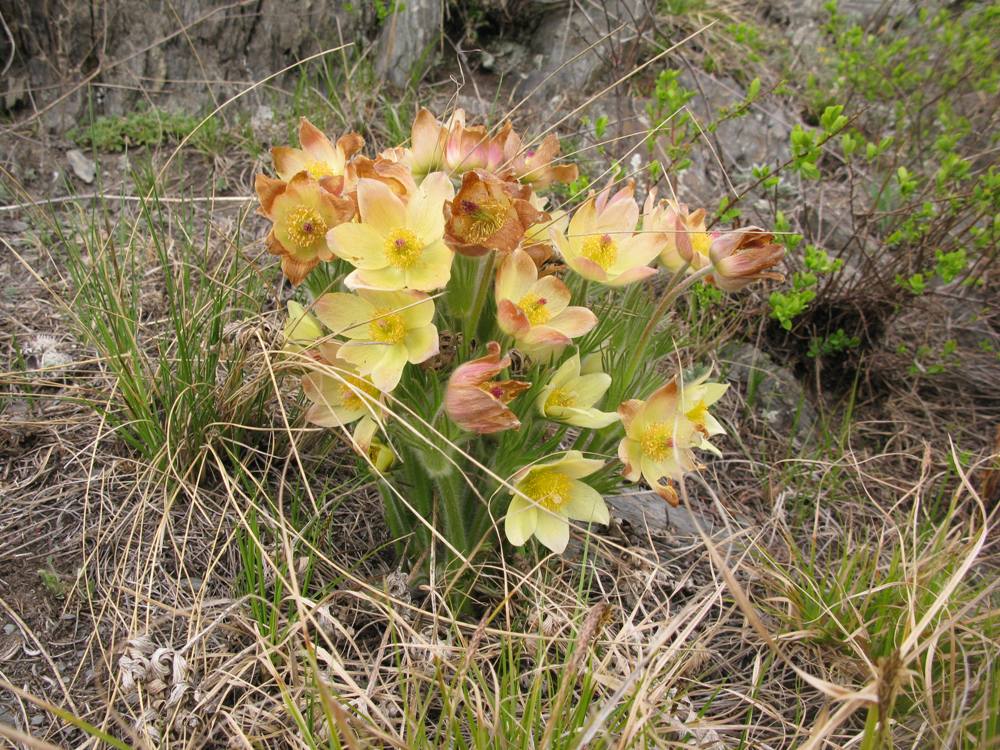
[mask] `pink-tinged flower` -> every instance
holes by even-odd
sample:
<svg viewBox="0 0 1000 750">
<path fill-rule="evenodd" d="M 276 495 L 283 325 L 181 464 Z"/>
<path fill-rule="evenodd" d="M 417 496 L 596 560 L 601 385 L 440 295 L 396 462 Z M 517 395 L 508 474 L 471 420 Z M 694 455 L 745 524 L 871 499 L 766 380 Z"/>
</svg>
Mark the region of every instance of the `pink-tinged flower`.
<svg viewBox="0 0 1000 750">
<path fill-rule="evenodd" d="M 303 171 L 295 174 L 288 183 L 257 174 L 255 186 L 260 202 L 260 212 L 274 223 L 265 241 L 270 253 L 281 257 L 282 270 L 293 284 L 298 285 L 321 260 L 332 260 L 333 256 L 326 237 L 328 230 L 349 221 L 355 212 L 352 200 L 334 195 Z"/>
<path fill-rule="evenodd" d="M 531 188 L 509 180 L 501 180 L 488 172 L 473 170 L 464 175 L 461 187 L 453 201 L 445 203 L 445 242 L 455 252 L 472 257 L 478 257 L 491 251 L 510 252 L 520 244 L 528 227 L 547 220 L 549 216 L 535 208 L 531 201 Z"/>
<path fill-rule="evenodd" d="M 405 204 L 384 182 L 367 178 L 358 180 L 357 196 L 360 221 L 336 226 L 328 233 L 327 238 L 334 253 L 356 267 L 344 283 L 351 289 L 364 288 L 387 290 L 414 289 L 428 292 L 444 287 L 449 280 L 453 254 L 443 241 L 445 221 L 443 211 L 444 203 L 453 196 L 453 187 L 445 174 L 437 172 L 426 177 L 416 191 Z"/>
<path fill-rule="evenodd" d="M 729 385 L 706 381 L 710 372 L 706 372 L 692 382 L 685 383 L 680 393 L 681 399 L 680 409 L 701 435 L 697 447 L 711 452 L 717 455 L 722 453 L 707 439 L 713 436 L 721 434 L 725 434 L 725 430 L 715 417 L 707 409 L 720 400 L 729 389 Z"/>
<path fill-rule="evenodd" d="M 784 254 L 784 247 L 772 242 L 773 234 L 757 227 L 750 226 L 733 231 L 718 234 L 713 237 L 708 251 L 713 270 L 709 280 L 722 290 L 732 292 L 741 289 L 754 281 L 764 279 L 783 280 L 783 275 L 768 270 L 780 262 Z"/>
<path fill-rule="evenodd" d="M 510 168 L 519 180 L 541 190 L 555 182 L 570 183 L 578 178 L 578 167 L 574 164 L 553 164 L 560 152 L 559 138 L 554 134 L 548 134 L 536 148 L 527 148 L 523 146 L 520 136 L 512 132 L 510 138 L 505 144 L 505 151 L 515 153 L 506 166 Z"/>
<path fill-rule="evenodd" d="M 448 134 L 447 128 L 439 122 L 429 110 L 421 108 L 416 115 L 411 128 L 411 140 L 409 149 L 391 149 L 391 155 L 385 151 L 381 156 L 402 162 L 409 167 L 415 177 L 421 178 L 430 173 L 443 169 L 445 165 L 445 146 Z"/>
<path fill-rule="evenodd" d="M 350 161 L 347 166 L 344 181 L 344 193 L 356 193 L 358 184 L 361 179 L 370 179 L 378 181 L 386 185 L 396 196 L 405 201 L 412 195 L 417 192 L 417 186 L 408 166 L 401 162 L 381 156 L 374 160 L 360 155 Z"/>
<path fill-rule="evenodd" d="M 353 365 L 362 375 L 369 376 L 379 391 L 390 392 L 397 386 L 407 362 L 414 364 L 423 362 L 437 354 L 439 349 L 438 331 L 432 322 L 435 313 L 433 301 L 426 295 L 413 290 L 393 291 L 381 291 L 362 289 L 355 294 L 331 293 L 320 296 L 314 307 L 315 315 L 337 336 L 344 336 L 350 340 L 339 347 L 338 356 Z"/>
<path fill-rule="evenodd" d="M 661 231 L 663 244 L 660 256 L 661 263 L 671 271 L 677 272 L 687 263 L 692 272 L 704 267 L 709 261 L 708 254 L 712 239 L 706 228 L 705 210 L 701 208 L 689 213 L 688 206 L 664 199 L 652 212 L 650 218 L 646 223 L 649 229 Z"/>
<path fill-rule="evenodd" d="M 445 146 L 445 166 L 453 174 L 460 174 L 475 169 L 494 171 L 500 168 L 514 153 L 505 153 L 505 144 L 511 129 L 510 122 L 505 123 L 499 134 L 492 136 L 484 125 L 469 126 L 465 125 L 465 112 L 461 109 L 456 109 L 447 123 L 447 138 Z"/>
<path fill-rule="evenodd" d="M 307 399 L 312 402 L 305 415 L 307 422 L 325 427 L 341 428 L 364 417 L 375 418 L 381 409 L 381 394 L 369 378 L 361 374 L 355 365 L 340 356 L 341 345 L 333 342 L 318 344 L 319 359 L 311 371 L 302 378 L 302 386 Z"/>
<path fill-rule="evenodd" d="M 505 533 L 509 541 L 516 546 L 522 545 L 534 535 L 544 546 L 558 554 L 563 552 L 568 544 L 570 519 L 585 523 L 609 524 L 610 516 L 606 503 L 600 493 L 580 480 L 603 468 L 604 461 L 584 458 L 580 451 L 570 450 L 556 460 L 531 465 L 520 470 L 509 480 L 514 489 L 505 519 Z"/>
<path fill-rule="evenodd" d="M 567 237 L 558 232 L 552 232 L 552 237 L 567 264 L 584 278 L 611 286 L 621 286 L 638 281 L 656 273 L 655 269 L 646 265 L 658 255 L 662 246 L 662 234 L 654 232 L 635 232 L 639 216 L 639 207 L 634 198 L 634 183 L 630 182 L 626 187 L 611 195 L 610 186 L 596 196 L 592 196 L 578 209 L 569 222 Z"/>
<path fill-rule="evenodd" d="M 531 383 L 513 380 L 495 380 L 496 376 L 511 365 L 509 356 L 500 357 L 500 344 L 490 341 L 487 345 L 488 355 L 459 365 L 451 375 L 445 391 L 444 406 L 449 418 L 465 430 L 483 434 L 489 434 L 520 427 L 520 421 L 506 405 L 521 393 L 531 387 Z"/>
<path fill-rule="evenodd" d="M 320 181 L 326 178 L 343 176 L 348 159 L 363 147 L 364 141 L 360 135 L 352 132 L 344 135 L 334 144 L 317 128 L 305 118 L 301 118 L 299 136 L 301 148 L 274 147 L 271 152 L 275 169 L 282 181 L 290 181 L 294 175 L 304 171 L 315 180 Z"/>
<path fill-rule="evenodd" d="M 529 255 L 524 250 L 515 250 L 502 261 L 496 277 L 495 292 L 498 308 L 497 319 L 501 329 L 516 340 L 518 348 L 536 359 L 543 359 L 558 355 L 572 339 L 585 334 L 597 324 L 597 317 L 587 307 L 569 307 L 570 291 L 562 281 L 552 275 L 538 279 L 538 269 Z"/>
</svg>

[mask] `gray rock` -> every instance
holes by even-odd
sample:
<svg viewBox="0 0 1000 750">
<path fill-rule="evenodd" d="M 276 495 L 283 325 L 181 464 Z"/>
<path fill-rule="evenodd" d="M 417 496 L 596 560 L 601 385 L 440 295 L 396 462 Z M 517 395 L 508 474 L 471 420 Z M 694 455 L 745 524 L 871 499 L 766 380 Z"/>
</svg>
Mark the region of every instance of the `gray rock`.
<svg viewBox="0 0 1000 750">
<path fill-rule="evenodd" d="M 70 166 L 74 174 L 85 183 L 90 184 L 94 181 L 96 174 L 96 165 L 94 161 L 89 158 L 78 149 L 71 149 L 66 155 Z"/>
<path fill-rule="evenodd" d="M 700 537 L 698 525 L 710 536 L 714 534 L 716 524 L 712 518 L 682 506 L 673 508 L 654 492 L 649 491 L 606 497 L 613 516 L 628 522 L 633 528 L 641 532 L 648 530 L 654 534 L 667 532 L 679 537 Z"/>
<path fill-rule="evenodd" d="M 378 54 L 376 65 L 377 72 L 393 84 L 402 87 L 420 74 L 436 56 L 441 36 L 443 17 L 443 2 L 439 0 L 406 0 L 397 11 L 390 14 L 386 20 L 377 40 Z"/>
<path fill-rule="evenodd" d="M 790 370 L 775 363 L 770 356 L 748 343 L 733 343 L 723 348 L 720 354 L 720 360 L 730 382 L 740 386 L 751 412 L 765 421 L 777 435 L 789 438 L 796 446 L 807 440 L 816 424 L 817 413 L 801 383 Z"/>
<path fill-rule="evenodd" d="M 533 90 L 538 102 L 580 92 L 603 70 L 613 65 L 613 52 L 621 49 L 623 40 L 635 36 L 636 20 L 647 17 L 656 9 L 652 0 L 609 0 L 603 3 L 567 3 L 544 15 L 532 37 L 530 48 L 534 70 L 529 73 L 523 89 L 525 93 Z M 619 31 L 610 33 L 621 26 Z"/>
</svg>

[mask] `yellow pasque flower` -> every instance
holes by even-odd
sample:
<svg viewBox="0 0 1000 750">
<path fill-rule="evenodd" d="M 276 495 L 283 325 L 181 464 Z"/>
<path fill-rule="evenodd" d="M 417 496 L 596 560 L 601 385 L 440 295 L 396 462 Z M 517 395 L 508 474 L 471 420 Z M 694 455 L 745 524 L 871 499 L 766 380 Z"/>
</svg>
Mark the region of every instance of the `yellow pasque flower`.
<svg viewBox="0 0 1000 750">
<path fill-rule="evenodd" d="M 406 203 L 383 182 L 367 178 L 358 179 L 357 194 L 360 222 L 340 224 L 329 231 L 327 239 L 334 253 L 356 267 L 345 281 L 347 287 L 386 290 L 414 289 L 428 292 L 444 287 L 449 280 L 453 254 L 443 241 L 445 222 L 443 211 L 445 201 L 453 197 L 454 190 L 446 175 L 438 172 L 427 176 Z"/>
<path fill-rule="evenodd" d="M 536 401 L 536 409 L 545 418 L 574 426 L 595 429 L 606 427 L 619 419 L 618 414 L 599 411 L 593 406 L 606 392 L 612 381 L 611 377 L 600 370 L 600 356 L 590 356 L 582 365 L 579 354 L 575 353 L 561 365 L 540 393 Z"/>
<path fill-rule="evenodd" d="M 439 346 L 438 333 L 432 322 L 435 311 L 433 301 L 426 295 L 414 290 L 386 291 L 361 289 L 355 294 L 331 293 L 320 296 L 315 305 L 316 316 L 336 335 L 351 339 L 340 347 L 338 356 L 356 367 L 361 374 L 368 376 L 380 391 L 389 392 L 396 387 L 407 362 L 418 364 L 437 354 Z"/>
<path fill-rule="evenodd" d="M 552 275 L 539 279 L 537 266 L 525 251 L 518 249 L 505 257 L 496 275 L 495 292 L 498 308 L 497 318 L 500 328 L 515 339 L 519 348 L 530 356 L 540 359 L 558 355 L 572 339 L 588 332 L 597 324 L 596 316 L 587 307 L 569 306 L 571 294 L 565 283 Z"/>
<path fill-rule="evenodd" d="M 701 447 L 716 450 L 705 438 L 711 434 L 718 434 L 723 431 L 717 421 L 706 411 L 725 391 L 727 386 L 705 382 L 703 378 L 689 385 L 683 394 L 675 378 L 653 393 L 647 401 L 629 400 L 620 405 L 619 412 L 625 431 L 625 436 L 619 444 L 618 455 L 624 466 L 623 477 L 634 482 L 642 478 L 662 497 L 673 505 L 678 503 L 677 494 L 672 485 L 672 480 L 679 480 L 684 473 L 698 469 L 692 448 Z"/>
<path fill-rule="evenodd" d="M 505 519 L 505 535 L 514 546 L 522 545 L 533 535 L 552 552 L 561 553 L 566 549 L 569 537 L 569 519 L 585 523 L 609 523 L 609 511 L 601 494 L 580 480 L 604 467 L 604 461 L 584 458 L 580 451 L 570 450 L 557 460 L 534 464 L 519 471 L 509 481 L 515 489 Z"/>
<path fill-rule="evenodd" d="M 635 232 L 639 216 L 639 208 L 634 198 L 634 183 L 630 183 L 611 197 L 610 186 L 596 196 L 592 196 L 575 212 L 569 223 L 567 236 L 555 230 L 551 234 L 554 242 L 568 265 L 584 278 L 611 286 L 621 286 L 638 281 L 656 273 L 655 269 L 646 265 L 660 253 L 663 242 L 661 232 Z"/>
<path fill-rule="evenodd" d="M 379 402 L 381 394 L 370 378 L 363 376 L 353 364 L 340 356 L 342 345 L 329 342 L 318 345 L 318 359 L 312 370 L 302 378 L 302 386 L 307 399 L 312 402 L 305 415 L 306 421 L 320 426 L 341 428 L 364 417 L 374 418 L 380 409 Z"/>
</svg>

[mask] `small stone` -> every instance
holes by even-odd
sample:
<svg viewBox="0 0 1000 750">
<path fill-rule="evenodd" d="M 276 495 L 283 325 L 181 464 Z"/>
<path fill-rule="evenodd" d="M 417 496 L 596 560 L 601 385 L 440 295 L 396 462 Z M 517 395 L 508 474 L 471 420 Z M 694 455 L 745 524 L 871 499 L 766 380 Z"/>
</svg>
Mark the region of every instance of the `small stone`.
<svg viewBox="0 0 1000 750">
<path fill-rule="evenodd" d="M 3 631 L 4 635 L 10 635 L 14 633 L 17 627 L 12 623 L 8 623 L 3 626 Z"/>
<path fill-rule="evenodd" d="M 89 184 L 93 183 L 96 173 L 96 166 L 95 162 L 86 156 L 78 149 L 73 149 L 67 152 L 67 159 L 75 175 L 85 183 Z"/>
</svg>

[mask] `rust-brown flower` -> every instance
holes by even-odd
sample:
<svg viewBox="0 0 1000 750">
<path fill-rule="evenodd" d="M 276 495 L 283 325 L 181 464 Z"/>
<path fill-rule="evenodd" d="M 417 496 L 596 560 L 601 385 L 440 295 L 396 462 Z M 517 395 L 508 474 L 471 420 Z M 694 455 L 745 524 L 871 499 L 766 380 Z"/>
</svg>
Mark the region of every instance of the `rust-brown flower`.
<svg viewBox="0 0 1000 750">
<path fill-rule="evenodd" d="M 510 366 L 510 356 L 500 357 L 500 345 L 493 340 L 487 344 L 488 355 L 465 363 L 456 368 L 449 380 L 445 393 L 445 411 L 454 422 L 464 429 L 482 434 L 488 434 L 521 427 L 520 422 L 506 405 L 521 393 L 530 388 L 532 383 L 515 380 L 493 380 L 500 372 Z"/>
<path fill-rule="evenodd" d="M 455 252 L 474 257 L 483 255 L 493 250 L 509 252 L 516 248 L 523 238 L 528 227 L 548 220 L 548 215 L 534 207 L 531 202 L 531 188 L 513 181 L 500 179 L 486 171 L 474 170 L 464 174 L 462 185 L 454 200 L 445 205 L 445 241 Z"/>
</svg>

